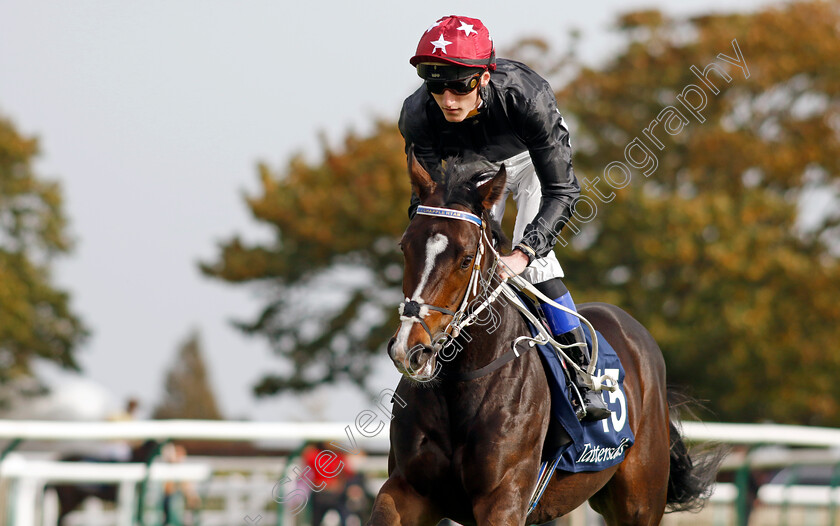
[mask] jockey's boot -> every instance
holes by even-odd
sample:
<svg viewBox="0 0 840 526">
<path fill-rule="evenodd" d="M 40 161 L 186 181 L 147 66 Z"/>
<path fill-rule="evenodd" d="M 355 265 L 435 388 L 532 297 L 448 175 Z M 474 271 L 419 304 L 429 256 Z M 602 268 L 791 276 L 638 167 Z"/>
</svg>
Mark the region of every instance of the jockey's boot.
<svg viewBox="0 0 840 526">
<path fill-rule="evenodd" d="M 547 303 L 541 303 L 541 307 L 544 313 L 550 329 L 556 340 L 563 345 L 577 345 L 564 351 L 581 369 L 586 370 L 589 364 L 591 356 L 579 318 Z M 579 418 L 583 421 L 596 421 L 606 418 L 612 414 L 607 407 L 600 392 L 593 392 L 582 379 L 579 374 L 573 371 L 571 375 L 575 386 L 580 393 L 585 411 L 577 410 Z M 574 303 L 568 290 L 559 278 L 555 278 L 535 285 L 537 289 L 555 302 L 577 313 Z"/>
<path fill-rule="evenodd" d="M 579 412 L 579 418 L 585 422 L 601 420 L 610 416 L 611 412 L 607 407 L 600 392 L 596 392 L 590 389 L 582 380 L 579 373 L 573 371 L 572 375 L 574 383 L 579 392 L 584 403 L 585 414 L 581 417 Z M 581 369 L 585 370 L 589 365 L 592 353 L 586 343 L 583 329 L 579 324 L 577 327 L 561 335 L 555 335 L 555 340 L 564 345 L 584 343 L 584 346 L 570 347 L 564 351 Z"/>
</svg>

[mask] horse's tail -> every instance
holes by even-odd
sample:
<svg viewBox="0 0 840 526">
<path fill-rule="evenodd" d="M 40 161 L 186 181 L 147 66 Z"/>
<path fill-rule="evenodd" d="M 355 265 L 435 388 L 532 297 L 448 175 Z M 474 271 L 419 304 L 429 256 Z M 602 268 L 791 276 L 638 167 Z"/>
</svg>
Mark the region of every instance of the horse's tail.
<svg viewBox="0 0 840 526">
<path fill-rule="evenodd" d="M 698 511 L 703 508 L 712 491 L 716 475 L 727 451 L 724 447 L 718 446 L 699 452 L 689 452 L 682 435 L 680 425 L 680 408 L 691 410 L 690 406 L 696 404 L 695 400 L 669 389 L 668 396 L 670 419 L 670 473 L 667 494 L 667 512 L 690 511 Z"/>
</svg>

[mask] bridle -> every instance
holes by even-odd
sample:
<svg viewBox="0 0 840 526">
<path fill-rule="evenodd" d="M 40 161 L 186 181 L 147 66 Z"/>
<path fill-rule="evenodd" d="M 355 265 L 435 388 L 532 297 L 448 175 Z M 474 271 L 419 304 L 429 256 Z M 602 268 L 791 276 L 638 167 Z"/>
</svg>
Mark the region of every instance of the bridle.
<svg viewBox="0 0 840 526">
<path fill-rule="evenodd" d="M 418 321 L 429 336 L 433 348 L 438 351 L 449 338 L 457 338 L 463 328 L 475 322 L 481 312 L 498 297 L 502 289 L 503 282 L 489 294 L 487 298 L 467 315 L 466 311 L 471 298 L 477 297 L 479 284 L 481 280 L 481 267 L 484 255 L 488 252 L 494 256 L 493 265 L 491 270 L 494 274 L 500 256 L 493 246 L 487 234 L 488 224 L 480 217 L 471 213 L 442 207 L 418 206 L 416 214 L 466 221 L 479 227 L 481 234 L 475 253 L 470 276 L 462 301 L 456 311 L 433 305 L 412 300 L 408 298 L 400 304 L 398 309 L 401 321 Z M 436 339 L 423 319 L 430 311 L 436 311 L 453 317 L 446 327 Z"/>
</svg>

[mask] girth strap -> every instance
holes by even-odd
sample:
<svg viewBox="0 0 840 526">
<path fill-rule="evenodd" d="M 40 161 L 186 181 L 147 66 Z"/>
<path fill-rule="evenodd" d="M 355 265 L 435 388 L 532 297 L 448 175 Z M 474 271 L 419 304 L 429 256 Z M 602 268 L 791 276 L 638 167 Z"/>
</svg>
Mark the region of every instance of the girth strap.
<svg viewBox="0 0 840 526">
<path fill-rule="evenodd" d="M 466 373 L 454 372 L 446 372 L 446 378 L 456 381 L 470 381 L 487 375 L 499 369 L 508 363 L 519 357 L 526 352 L 535 347 L 530 341 L 526 349 L 522 352 L 517 351 L 516 347 L 517 341 L 513 343 L 512 349 L 483 367 Z"/>
</svg>

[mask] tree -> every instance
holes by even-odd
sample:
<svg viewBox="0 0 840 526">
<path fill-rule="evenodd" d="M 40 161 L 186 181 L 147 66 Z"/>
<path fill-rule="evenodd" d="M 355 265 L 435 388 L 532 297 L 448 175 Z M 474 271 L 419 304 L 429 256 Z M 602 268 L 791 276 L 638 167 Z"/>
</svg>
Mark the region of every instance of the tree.
<svg viewBox="0 0 840 526">
<path fill-rule="evenodd" d="M 64 214 L 61 187 L 57 182 L 44 179 L 36 174 L 32 165 L 38 153 L 37 139 L 21 136 L 11 122 L 0 116 L 0 383 L 6 395 L 23 379 L 33 377 L 32 363 L 37 359 L 53 362 L 67 369 L 79 370 L 75 352 L 88 334 L 87 328 L 70 307 L 70 295 L 53 284 L 51 272 L 54 259 L 71 251 L 72 243 L 67 231 L 67 221 Z M 7 402 L 6 396 L 0 394 L 0 403 Z"/>
<path fill-rule="evenodd" d="M 623 307 L 650 329 L 665 353 L 671 382 L 691 386 L 723 420 L 840 424 L 840 388 L 833 379 L 840 357 L 833 350 L 840 334 L 840 306 L 830 292 L 840 290 L 838 207 L 804 220 L 814 196 L 836 196 L 840 171 L 840 70 L 833 66 L 840 51 L 838 2 L 814 1 L 769 8 L 756 13 L 669 19 L 657 11 L 630 12 L 619 19 L 618 30 L 627 45 L 597 70 L 580 65 L 573 54 L 552 57 L 540 40 L 531 39 L 517 52 L 539 57 L 540 67 L 567 80 L 557 95 L 560 109 L 572 126 L 576 170 L 585 190 L 557 251 L 567 273 L 567 283 L 578 301 L 607 301 Z M 261 167 L 263 194 L 246 201 L 257 219 L 271 226 L 276 234 L 273 244 L 247 246 L 237 238 L 223 245 L 220 260 L 202 267 L 207 274 L 235 283 L 258 282 L 270 288 L 270 302 L 256 322 L 241 325 L 248 333 L 264 335 L 292 367 L 293 373 L 269 377 L 259 386 L 262 393 L 305 388 L 347 377 L 363 385 L 370 359 L 397 326 L 393 306 L 398 302 L 400 258 L 393 248 L 404 226 L 408 187 L 402 141 L 392 124 L 381 122 L 370 137 L 350 136 L 340 152 L 325 147 L 325 162 L 309 165 L 296 158 L 282 175 Z M 368 269 L 367 279 L 331 305 L 305 299 L 305 292 L 322 299 L 322 286 L 353 265 Z"/>
<path fill-rule="evenodd" d="M 154 410 L 151 418 L 158 419 L 188 419 L 219 420 L 223 419 L 211 387 L 201 348 L 199 335 L 196 331 L 180 346 L 175 362 L 167 373 L 165 383 L 165 395 L 163 399 Z"/>
<path fill-rule="evenodd" d="M 324 144 L 324 162 L 312 167 L 300 157 L 293 158 L 284 174 L 273 174 L 265 164 L 258 167 L 263 194 L 245 199 L 255 219 L 271 227 L 276 236 L 271 244 L 249 246 L 237 237 L 223 245 L 220 261 L 200 267 L 206 274 L 235 283 L 257 282 L 271 292 L 268 304 L 254 322 L 237 324 L 245 333 L 265 336 L 277 354 L 285 358 L 292 371 L 267 375 L 256 388 L 257 394 L 272 394 L 284 390 L 305 391 L 322 383 L 349 380 L 363 387 L 370 370 L 370 358 L 387 341 L 395 325 L 403 262 L 396 242 L 406 223 L 410 186 L 407 178 L 403 142 L 396 125 L 379 122 L 371 138 L 360 138 L 350 133 L 339 153 Z"/>
<path fill-rule="evenodd" d="M 708 15 L 688 21 L 669 20 L 657 12 L 630 13 L 619 22 L 629 45 L 600 71 L 584 69 L 558 96 L 561 105 L 575 117 L 577 149 L 575 160 L 579 175 L 588 177 L 598 214 L 590 223 L 578 223 L 586 235 L 577 239 L 578 249 L 563 251 L 562 259 L 579 298 L 608 300 L 626 308 L 652 331 L 667 357 L 669 381 L 692 386 L 721 418 L 754 421 L 768 419 L 793 423 L 840 424 L 839 390 L 832 376 L 840 367 L 835 343 L 840 335 L 840 308 L 831 291 L 840 290 L 840 267 L 837 260 L 838 207 L 803 222 L 803 214 L 817 195 L 835 196 L 840 185 L 840 70 L 827 66 L 840 51 L 840 2 L 798 2 L 749 15 Z M 646 132 L 667 105 L 682 110 L 688 122 L 674 135 L 663 132 L 664 121 L 651 130 L 659 145 Z M 707 105 L 694 116 L 677 99 L 690 84 L 704 91 Z M 624 172 L 606 169 L 615 160 L 632 169 L 627 188 L 617 191 L 606 181 L 610 176 L 623 183 Z M 745 66 L 739 67 L 722 57 L 735 58 L 740 49 Z M 636 140 L 648 150 L 632 146 L 629 160 L 625 149 Z M 698 74 L 714 62 L 702 81 Z"/>
</svg>

